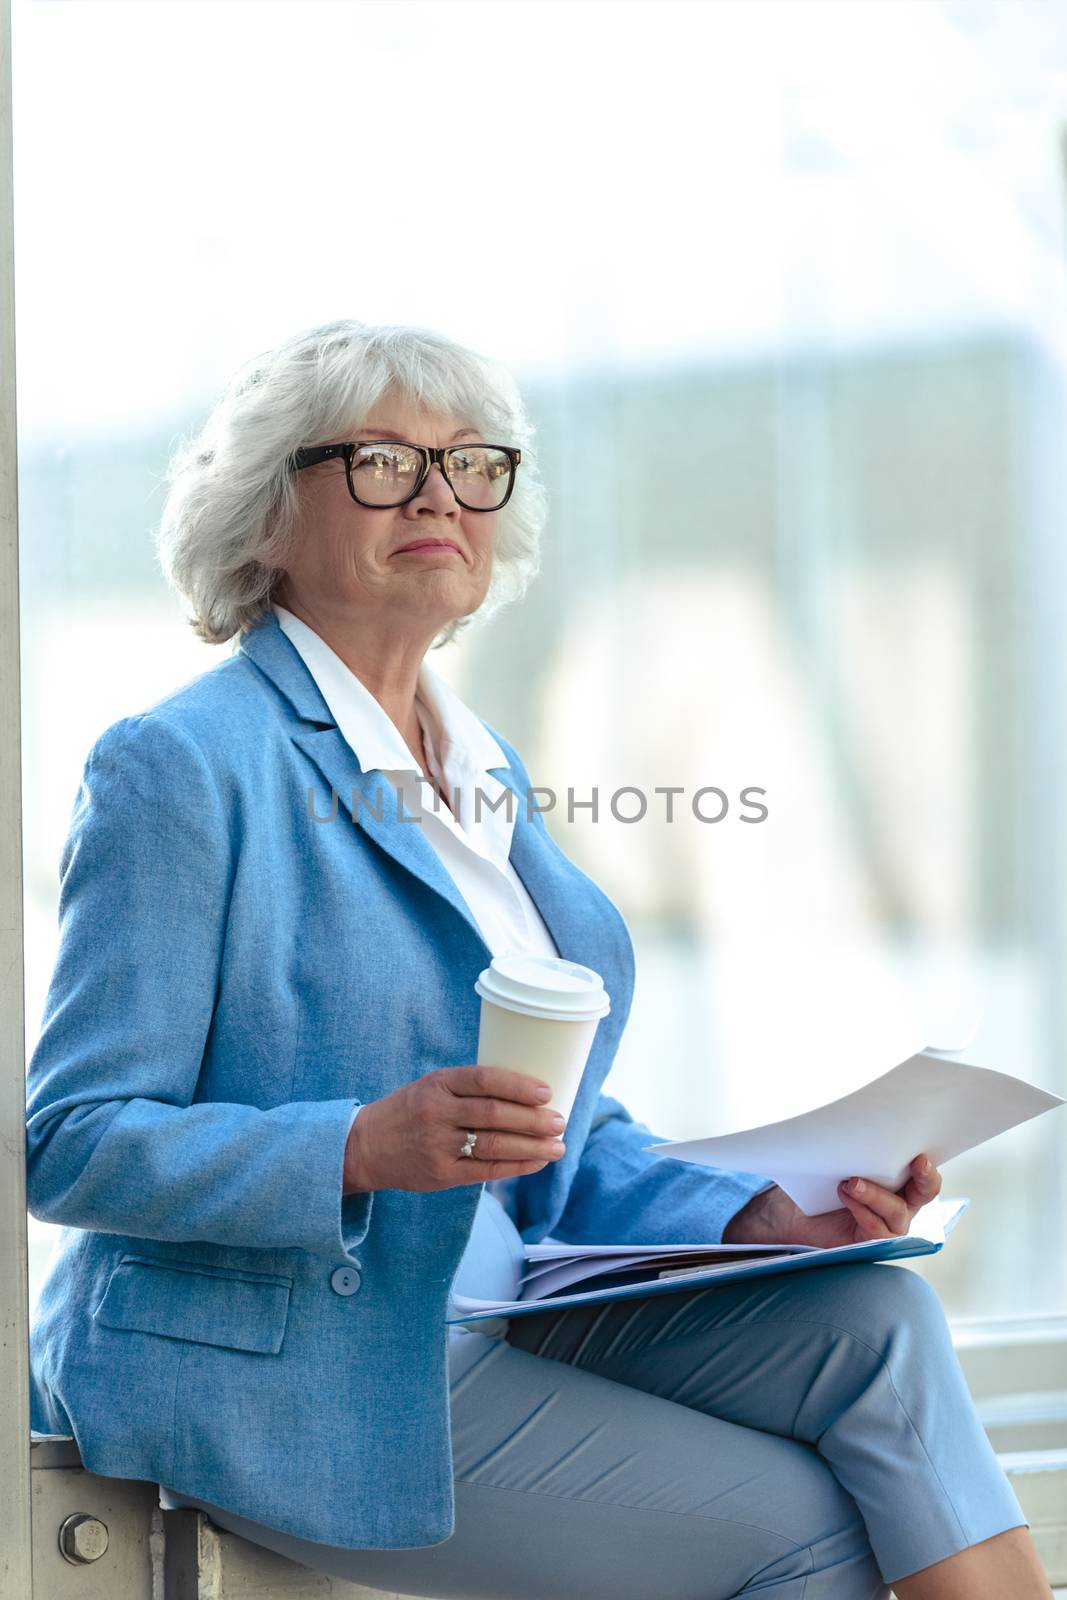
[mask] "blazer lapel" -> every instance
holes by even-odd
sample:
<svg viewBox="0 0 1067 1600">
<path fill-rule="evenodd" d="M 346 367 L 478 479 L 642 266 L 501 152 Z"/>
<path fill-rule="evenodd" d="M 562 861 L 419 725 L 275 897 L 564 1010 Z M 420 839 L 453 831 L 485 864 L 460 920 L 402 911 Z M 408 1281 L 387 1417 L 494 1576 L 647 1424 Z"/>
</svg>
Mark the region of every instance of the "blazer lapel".
<svg viewBox="0 0 1067 1600">
<path fill-rule="evenodd" d="M 293 732 L 291 741 L 308 756 L 322 775 L 330 792 L 326 799 L 309 790 L 309 800 L 320 817 L 331 816 L 340 808 L 385 852 L 447 902 L 463 920 L 485 951 L 487 966 L 491 953 L 471 911 L 425 834 L 425 828 L 405 807 L 398 818 L 397 795 L 388 779 L 376 769 L 365 773 L 337 725 L 313 677 L 271 612 L 241 639 L 239 649 L 274 683 L 304 722 L 321 724 Z M 574 891 L 574 868 L 546 835 L 526 814 L 527 797 L 516 772 L 509 765 L 488 769 L 514 793 L 514 825 L 509 858 L 544 920 L 563 958 L 582 961 L 583 921 L 569 909 L 583 900 Z"/>
<path fill-rule="evenodd" d="M 337 726 L 292 735 L 293 743 L 313 761 L 331 790 L 327 800 L 309 791 L 320 816 L 331 815 L 339 808 L 385 852 L 448 902 L 461 917 L 486 950 L 486 964 L 490 955 L 480 930 L 458 888 L 426 836 L 424 825 L 399 802 L 395 789 L 382 771 L 363 772 L 355 755 Z"/>
</svg>

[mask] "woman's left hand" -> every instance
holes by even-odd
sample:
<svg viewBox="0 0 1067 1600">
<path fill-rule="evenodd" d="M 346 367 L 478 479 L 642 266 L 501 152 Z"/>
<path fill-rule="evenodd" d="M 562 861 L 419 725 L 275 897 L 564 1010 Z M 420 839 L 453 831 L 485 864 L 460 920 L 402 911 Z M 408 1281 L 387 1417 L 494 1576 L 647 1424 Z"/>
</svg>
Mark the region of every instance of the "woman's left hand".
<svg viewBox="0 0 1067 1600">
<path fill-rule="evenodd" d="M 902 1188 L 894 1192 L 868 1179 L 859 1179 L 860 1192 L 850 1193 L 843 1183 L 837 1188 L 845 1208 L 807 1216 L 778 1185 L 756 1196 L 729 1221 L 722 1237 L 724 1244 L 738 1242 L 800 1244 L 828 1247 L 907 1234 L 916 1212 L 940 1193 L 943 1184 L 939 1170 L 921 1154 L 910 1163 L 911 1177 Z"/>
</svg>

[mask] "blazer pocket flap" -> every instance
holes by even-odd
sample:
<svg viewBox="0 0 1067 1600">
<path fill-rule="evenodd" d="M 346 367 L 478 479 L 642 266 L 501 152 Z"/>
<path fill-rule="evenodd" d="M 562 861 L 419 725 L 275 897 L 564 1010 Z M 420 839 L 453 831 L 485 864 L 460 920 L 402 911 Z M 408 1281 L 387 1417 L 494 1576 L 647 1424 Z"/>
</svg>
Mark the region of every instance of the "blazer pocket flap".
<svg viewBox="0 0 1067 1600">
<path fill-rule="evenodd" d="M 112 1272 L 102 1301 L 93 1314 L 96 1321 L 110 1327 L 262 1353 L 277 1353 L 281 1347 L 287 1320 L 292 1278 L 125 1255 Z"/>
</svg>

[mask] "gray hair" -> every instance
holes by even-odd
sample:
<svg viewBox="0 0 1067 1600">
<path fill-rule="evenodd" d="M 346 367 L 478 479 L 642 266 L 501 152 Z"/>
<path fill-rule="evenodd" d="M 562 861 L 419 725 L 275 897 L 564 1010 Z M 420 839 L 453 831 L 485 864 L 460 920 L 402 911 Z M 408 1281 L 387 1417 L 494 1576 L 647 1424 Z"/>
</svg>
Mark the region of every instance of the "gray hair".
<svg viewBox="0 0 1067 1600">
<path fill-rule="evenodd" d="M 479 613 L 487 616 L 520 597 L 540 568 L 540 539 L 547 517 L 547 497 L 537 471 L 532 426 L 513 377 L 497 363 L 428 329 L 340 320 L 299 333 L 241 366 L 201 428 L 174 448 L 165 474 L 169 490 L 154 543 L 164 576 L 193 609 L 188 623 L 202 641 L 219 644 L 251 628 L 267 610 L 283 574 L 279 567 L 298 538 L 300 506 L 289 459 L 297 448 L 348 438 L 383 396 L 393 396 L 435 413 L 455 416 L 482 432 L 486 442 L 517 445 L 523 450 L 512 496 L 498 516 L 491 581 Z M 469 616 L 453 619 L 433 641 L 433 649 L 449 642 L 473 620 Z"/>
</svg>

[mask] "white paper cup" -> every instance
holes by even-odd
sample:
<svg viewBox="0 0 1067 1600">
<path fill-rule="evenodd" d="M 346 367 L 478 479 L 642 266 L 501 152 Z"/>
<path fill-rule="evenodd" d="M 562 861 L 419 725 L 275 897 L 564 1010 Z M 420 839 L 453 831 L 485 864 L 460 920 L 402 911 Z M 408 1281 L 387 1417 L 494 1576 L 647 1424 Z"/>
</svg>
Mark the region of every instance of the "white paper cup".
<svg viewBox="0 0 1067 1600">
<path fill-rule="evenodd" d="M 482 1000 L 477 1062 L 527 1073 L 548 1083 L 553 1090 L 550 1106 L 569 1118 L 600 1018 L 610 1011 L 610 1000 L 599 974 L 589 968 L 560 958 L 536 957 L 519 954 L 495 957 L 474 985 Z"/>
</svg>

